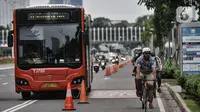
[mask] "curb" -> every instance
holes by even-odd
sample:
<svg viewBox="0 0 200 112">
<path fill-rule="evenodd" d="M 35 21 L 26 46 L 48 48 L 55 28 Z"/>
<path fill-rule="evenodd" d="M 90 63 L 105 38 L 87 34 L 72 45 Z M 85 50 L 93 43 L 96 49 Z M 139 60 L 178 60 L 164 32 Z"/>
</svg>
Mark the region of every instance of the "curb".
<svg viewBox="0 0 200 112">
<path fill-rule="evenodd" d="M 2 70 L 14 69 L 14 67 L 3 67 L 5 68 L 0 68 L 0 72 Z"/>
<path fill-rule="evenodd" d="M 165 83 L 164 86 L 167 87 L 168 90 L 172 96 L 178 104 L 179 106 L 182 110 L 182 112 L 191 112 L 191 110 L 187 107 L 185 103 L 181 97 L 178 93 L 173 91 L 173 90 L 170 86 L 169 84 Z"/>
</svg>

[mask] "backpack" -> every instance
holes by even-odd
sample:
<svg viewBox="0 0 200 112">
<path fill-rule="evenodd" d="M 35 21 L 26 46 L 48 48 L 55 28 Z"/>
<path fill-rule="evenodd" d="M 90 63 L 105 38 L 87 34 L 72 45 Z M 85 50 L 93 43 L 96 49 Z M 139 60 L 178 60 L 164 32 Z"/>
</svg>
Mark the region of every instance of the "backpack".
<svg viewBox="0 0 200 112">
<path fill-rule="evenodd" d="M 155 56 L 156 66 L 156 71 L 162 71 L 162 64 L 160 58 L 157 56 Z"/>
</svg>

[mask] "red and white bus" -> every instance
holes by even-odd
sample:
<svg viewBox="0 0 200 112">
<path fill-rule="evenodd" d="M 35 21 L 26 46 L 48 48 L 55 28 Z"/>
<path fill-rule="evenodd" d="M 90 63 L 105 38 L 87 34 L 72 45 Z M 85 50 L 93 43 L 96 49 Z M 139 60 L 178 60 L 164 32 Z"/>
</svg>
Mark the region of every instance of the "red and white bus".
<svg viewBox="0 0 200 112">
<path fill-rule="evenodd" d="M 47 91 L 66 91 L 67 82 L 71 82 L 72 92 L 79 94 L 79 88 L 82 81 L 84 79 L 86 83 L 87 91 L 90 92 L 91 90 L 91 85 L 93 77 L 92 60 L 90 51 L 91 47 L 91 34 L 90 30 L 91 24 L 91 15 L 86 15 L 83 7 L 77 7 L 69 5 L 55 5 L 50 4 L 44 5 L 30 6 L 26 8 L 14 9 L 13 24 L 13 36 L 11 32 L 8 38 L 8 46 L 10 47 L 14 45 L 15 67 L 15 84 L 16 92 L 21 94 L 23 99 L 29 99 L 32 92 L 34 93 Z"/>
</svg>

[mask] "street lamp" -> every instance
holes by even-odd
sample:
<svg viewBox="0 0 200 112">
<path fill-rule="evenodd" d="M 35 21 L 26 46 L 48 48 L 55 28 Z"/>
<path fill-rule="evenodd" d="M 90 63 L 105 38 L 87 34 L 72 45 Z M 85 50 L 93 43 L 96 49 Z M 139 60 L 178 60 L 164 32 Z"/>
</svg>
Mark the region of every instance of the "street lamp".
<svg viewBox="0 0 200 112">
<path fill-rule="evenodd" d="M 154 37 L 153 33 L 154 29 L 152 27 L 150 30 L 151 35 L 150 46 L 151 49 L 153 53 L 154 49 L 154 43 L 153 40 L 154 42 Z"/>
</svg>

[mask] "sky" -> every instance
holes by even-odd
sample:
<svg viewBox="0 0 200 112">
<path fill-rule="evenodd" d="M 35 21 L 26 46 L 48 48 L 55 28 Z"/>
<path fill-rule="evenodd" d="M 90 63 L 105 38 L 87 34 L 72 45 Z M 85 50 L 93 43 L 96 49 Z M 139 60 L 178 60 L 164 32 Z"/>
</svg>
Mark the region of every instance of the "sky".
<svg viewBox="0 0 200 112">
<path fill-rule="evenodd" d="M 130 22 L 135 22 L 138 17 L 141 16 L 148 14 L 153 14 L 153 11 L 148 11 L 145 6 L 141 6 L 137 5 L 137 2 L 140 0 L 83 0 L 83 6 L 85 9 L 86 13 L 87 13 L 91 14 L 93 18 L 100 17 L 104 17 L 108 18 L 112 20 L 127 20 Z M 33 5 L 40 4 L 44 4 L 48 3 L 49 0 L 30 0 L 30 4 Z"/>
</svg>

